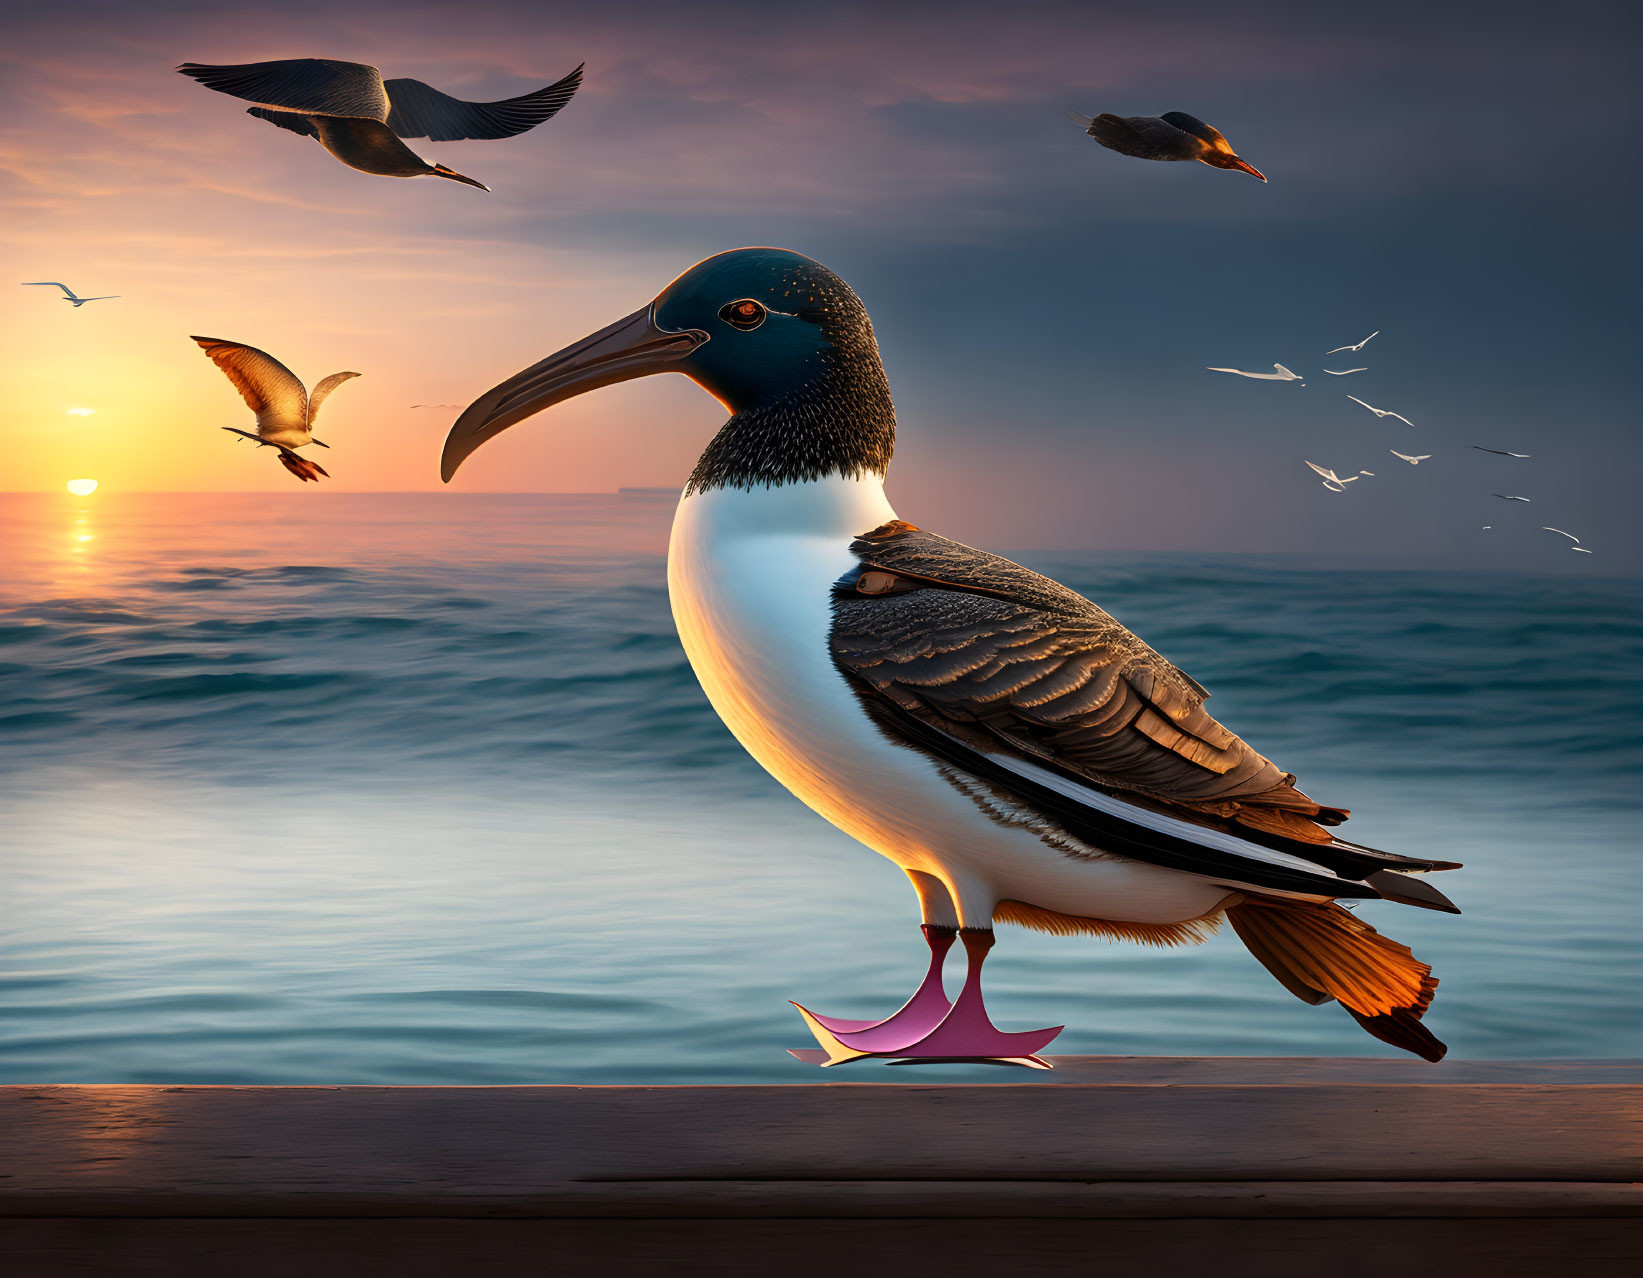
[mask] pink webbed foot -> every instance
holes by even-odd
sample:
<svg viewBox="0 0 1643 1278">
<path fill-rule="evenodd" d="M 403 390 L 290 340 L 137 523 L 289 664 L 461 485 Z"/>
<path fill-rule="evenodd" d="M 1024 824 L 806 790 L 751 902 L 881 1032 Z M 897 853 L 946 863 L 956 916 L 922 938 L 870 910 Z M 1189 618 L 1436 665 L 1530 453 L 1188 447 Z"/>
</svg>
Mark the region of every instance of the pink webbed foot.
<svg viewBox="0 0 1643 1278">
<path fill-rule="evenodd" d="M 851 1020 L 821 1015 L 794 1003 L 803 1015 L 833 1035 L 852 1035 L 851 1048 L 862 1053 L 878 1050 L 865 1044 L 880 1042 L 892 1043 L 906 1039 L 915 1040 L 930 1032 L 946 1017 L 952 1005 L 944 991 L 942 979 L 943 964 L 957 934 L 954 928 L 926 924 L 921 927 L 931 951 L 929 967 L 917 991 L 898 1011 L 879 1021 Z M 872 1036 L 864 1041 L 862 1035 Z"/>
<path fill-rule="evenodd" d="M 995 939 L 990 929 L 961 930 L 968 959 L 967 978 L 957 1000 L 948 1007 L 940 985 L 940 962 L 951 943 L 950 932 L 940 952 L 931 928 L 925 928 L 933 950 L 932 967 L 919 991 L 901 1011 L 881 1022 L 864 1024 L 820 1018 L 799 1007 L 828 1054 L 827 1064 L 835 1064 L 864 1054 L 915 1060 L 1006 1060 L 1044 1066 L 1035 1056 L 1057 1036 L 1063 1027 L 1012 1033 L 997 1030 L 987 1013 L 981 989 L 981 970 Z M 933 988 L 940 1002 L 926 992 Z"/>
<path fill-rule="evenodd" d="M 981 972 L 987 953 L 995 942 L 992 930 L 968 929 L 960 931 L 968 959 L 967 979 L 957 999 L 938 1025 L 917 1039 L 892 1046 L 883 1035 L 875 1036 L 871 1046 L 863 1039 L 874 1031 L 837 1034 L 840 1043 L 849 1049 L 914 1058 L 1016 1058 L 1033 1056 L 1054 1040 L 1063 1027 L 1012 1033 L 1002 1032 L 993 1025 L 986 1010 L 981 988 Z"/>
</svg>

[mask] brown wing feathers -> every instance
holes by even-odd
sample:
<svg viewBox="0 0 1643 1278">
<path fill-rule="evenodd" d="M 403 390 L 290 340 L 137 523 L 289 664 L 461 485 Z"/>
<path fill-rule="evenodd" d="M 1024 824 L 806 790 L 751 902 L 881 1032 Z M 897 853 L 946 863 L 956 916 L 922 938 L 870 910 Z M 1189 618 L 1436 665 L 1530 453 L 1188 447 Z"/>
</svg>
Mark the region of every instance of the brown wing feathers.
<svg viewBox="0 0 1643 1278">
<path fill-rule="evenodd" d="M 1346 820 L 1347 810 L 1319 804 L 1296 788 L 1293 776 L 1279 769 L 1214 719 L 1203 706 L 1208 692 L 1082 595 L 1019 565 L 895 520 L 860 537 L 852 546 L 862 565 L 837 583 L 832 644 L 840 669 L 870 692 L 977 749 L 1014 752 L 1139 805 L 1304 857 L 1338 875 L 1361 880 L 1381 870 L 1420 871 L 1456 868 L 1456 863 L 1398 856 L 1341 840 L 1328 830 Z M 1436 890 L 1395 872 L 1372 882 L 1385 896 L 1429 908 L 1454 909 Z"/>
<path fill-rule="evenodd" d="M 1322 827 L 1344 821 L 1346 811 L 1317 804 L 1295 788 L 1293 776 L 1283 773 L 1203 710 L 1203 690 L 1094 605 L 1046 579 L 1031 601 L 1004 597 L 1005 581 L 966 564 L 964 581 L 942 580 L 939 556 L 927 547 L 919 554 L 896 553 L 894 564 L 870 535 L 862 540 L 866 594 L 882 598 L 872 634 L 835 636 L 851 666 L 905 708 L 971 720 L 1032 753 L 1045 755 L 1099 783 L 1142 794 L 1195 819 L 1236 824 L 1288 839 L 1327 846 L 1332 838 Z M 925 597 L 903 603 L 896 598 L 930 583 L 974 595 L 944 618 Z M 905 626 L 894 624 L 905 609 Z"/>
</svg>

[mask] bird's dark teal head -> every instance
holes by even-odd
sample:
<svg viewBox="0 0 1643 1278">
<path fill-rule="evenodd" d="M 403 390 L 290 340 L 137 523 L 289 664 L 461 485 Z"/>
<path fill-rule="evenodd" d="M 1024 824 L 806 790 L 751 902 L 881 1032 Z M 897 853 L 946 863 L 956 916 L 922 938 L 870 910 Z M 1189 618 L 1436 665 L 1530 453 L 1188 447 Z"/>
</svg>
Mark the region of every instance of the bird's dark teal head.
<svg viewBox="0 0 1643 1278">
<path fill-rule="evenodd" d="M 800 393 L 825 377 L 856 371 L 853 365 L 878 365 L 877 347 L 866 311 L 850 287 L 829 269 L 800 254 L 774 248 L 745 248 L 710 257 L 682 274 L 655 299 L 651 312 L 656 326 L 664 330 L 704 332 L 708 338 L 683 361 L 688 375 L 737 413 L 768 407 Z"/>
<path fill-rule="evenodd" d="M 781 483 L 838 473 L 851 476 L 884 471 L 893 446 L 894 414 L 871 323 L 855 292 L 828 268 L 803 255 L 775 248 L 744 248 L 709 257 L 680 275 L 645 308 L 522 372 L 475 401 L 453 427 L 445 446 L 441 472 L 447 482 L 465 456 L 505 427 L 587 390 L 655 372 L 682 372 L 715 396 L 734 415 L 709 445 L 689 482 L 692 489 Z"/>
</svg>

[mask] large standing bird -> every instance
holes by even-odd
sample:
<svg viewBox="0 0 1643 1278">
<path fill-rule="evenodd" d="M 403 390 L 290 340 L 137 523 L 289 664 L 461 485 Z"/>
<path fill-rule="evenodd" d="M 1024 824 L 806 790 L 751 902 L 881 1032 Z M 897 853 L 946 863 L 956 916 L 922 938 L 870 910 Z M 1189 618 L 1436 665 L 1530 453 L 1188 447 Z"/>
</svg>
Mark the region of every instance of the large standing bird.
<svg viewBox="0 0 1643 1278">
<path fill-rule="evenodd" d="M 214 338 L 194 336 L 194 340 L 224 373 L 256 415 L 256 433 L 225 426 L 221 429 L 277 449 L 282 466 L 302 480 L 317 482 L 320 476 L 330 477 L 318 463 L 298 455 L 295 450 L 311 443 L 328 449 L 329 445 L 313 437 L 313 424 L 322 403 L 338 385 L 361 374 L 350 371 L 335 373 L 321 380 L 310 395 L 300 380 L 282 363 L 258 348 Z"/>
<path fill-rule="evenodd" d="M 385 80 L 375 66 L 327 59 L 292 59 L 233 65 L 183 64 L 176 69 L 210 88 L 257 104 L 247 112 L 287 130 L 312 137 L 344 164 L 363 172 L 394 177 L 437 176 L 488 190 L 484 184 L 440 164 L 428 164 L 400 140 L 425 137 L 435 141 L 506 138 L 518 135 L 553 117 L 568 102 L 582 82 L 582 64 L 554 85 L 513 98 L 487 103 L 463 101 L 412 78 Z"/>
<path fill-rule="evenodd" d="M 894 409 L 869 317 L 852 289 L 824 266 L 789 251 L 751 247 L 711 257 L 685 272 L 644 308 L 497 385 L 462 412 L 443 445 L 444 480 L 483 442 L 536 413 L 591 389 L 657 372 L 685 373 L 732 412 L 699 459 L 676 511 L 667 566 L 671 601 L 682 644 L 714 708 L 745 747 L 804 803 L 905 870 L 917 893 L 933 961 L 922 985 L 902 1011 L 876 1023 L 807 1015 L 832 1062 L 856 1055 L 1028 1058 L 1059 1032 L 1000 1033 L 985 1014 L 979 979 L 996 921 L 1167 945 L 1201 940 L 1225 919 L 1289 992 L 1312 1004 L 1337 999 L 1371 1035 L 1435 1061 L 1446 1050 L 1420 1022 L 1437 986 L 1428 966 L 1336 902 L 1378 898 L 1456 913 L 1446 898 L 1416 875 L 1456 864 L 1384 853 L 1335 836 L 1347 812 L 1318 802 L 1205 711 L 1206 691 L 1093 603 L 1031 570 L 899 520 L 882 489 L 894 442 Z M 968 979 L 954 1002 L 942 991 L 941 963 L 956 937 L 968 953 Z"/>
<path fill-rule="evenodd" d="M 1070 110 L 1068 115 L 1090 136 L 1107 148 L 1126 155 L 1158 161 L 1198 161 L 1213 167 L 1243 171 L 1266 182 L 1262 173 L 1236 155 L 1223 135 L 1213 127 L 1184 112 L 1168 112 L 1158 117 L 1147 116 L 1125 117 L 1104 113 L 1092 118 Z"/>
</svg>

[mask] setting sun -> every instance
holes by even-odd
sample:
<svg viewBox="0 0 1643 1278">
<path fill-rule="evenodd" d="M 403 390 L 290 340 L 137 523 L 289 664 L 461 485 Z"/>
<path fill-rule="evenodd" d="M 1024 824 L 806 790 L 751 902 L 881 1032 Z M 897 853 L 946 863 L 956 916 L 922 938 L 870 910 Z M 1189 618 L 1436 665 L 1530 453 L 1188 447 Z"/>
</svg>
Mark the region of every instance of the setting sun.
<svg viewBox="0 0 1643 1278">
<path fill-rule="evenodd" d="M 98 481 L 94 479 L 81 478 L 68 480 L 65 487 L 71 494 L 79 496 L 88 496 L 98 489 Z"/>
</svg>

